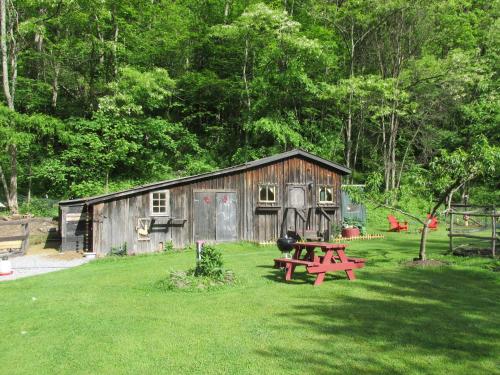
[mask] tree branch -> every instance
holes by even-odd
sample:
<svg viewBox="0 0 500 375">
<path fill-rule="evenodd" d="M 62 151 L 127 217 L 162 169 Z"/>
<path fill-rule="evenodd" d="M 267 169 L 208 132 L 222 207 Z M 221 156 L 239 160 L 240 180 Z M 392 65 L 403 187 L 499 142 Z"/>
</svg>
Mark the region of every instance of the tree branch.
<svg viewBox="0 0 500 375">
<path fill-rule="evenodd" d="M 404 215 L 412 218 L 417 221 L 423 225 L 426 223 L 421 219 L 414 215 L 395 207 L 385 204 L 377 203 L 376 202 L 377 206 L 376 208 L 383 207 L 391 210 L 396 211 Z"/>
</svg>

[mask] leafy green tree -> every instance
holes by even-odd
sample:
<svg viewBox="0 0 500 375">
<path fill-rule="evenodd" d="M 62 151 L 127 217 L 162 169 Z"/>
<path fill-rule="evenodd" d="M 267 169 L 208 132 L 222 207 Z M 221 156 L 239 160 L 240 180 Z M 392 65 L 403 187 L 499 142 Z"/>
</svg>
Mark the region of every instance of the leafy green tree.
<svg viewBox="0 0 500 375">
<path fill-rule="evenodd" d="M 421 218 L 415 213 L 411 213 L 406 207 L 399 205 L 389 205 L 383 202 L 387 200 L 385 194 L 380 194 L 380 184 L 382 180 L 375 175 L 368 185 L 367 191 L 365 195 L 355 191 L 353 193 L 360 200 L 365 199 L 375 202 L 380 206 L 394 210 L 412 218 L 422 224 L 421 236 L 418 259 L 424 262 L 427 258 L 426 249 L 428 230 L 432 218 L 437 216 L 438 210 L 451 200 L 454 193 L 464 185 L 476 181 L 481 178 L 488 178 L 493 179 L 498 177 L 498 169 L 500 165 L 500 148 L 496 145 L 490 145 L 485 137 L 478 137 L 473 143 L 469 149 L 459 148 L 453 151 L 443 150 L 434 158 L 426 169 L 420 169 L 411 190 L 399 191 L 399 194 L 413 194 L 417 193 L 429 203 L 428 218 Z M 394 195 L 394 191 L 389 193 Z"/>
</svg>

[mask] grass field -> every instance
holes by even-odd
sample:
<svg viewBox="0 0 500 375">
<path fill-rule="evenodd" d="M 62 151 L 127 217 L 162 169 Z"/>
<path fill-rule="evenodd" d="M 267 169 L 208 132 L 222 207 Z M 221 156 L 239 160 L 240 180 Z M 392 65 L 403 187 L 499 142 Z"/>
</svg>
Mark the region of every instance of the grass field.
<svg viewBox="0 0 500 375">
<path fill-rule="evenodd" d="M 469 259 L 444 256 L 447 246 L 444 231 L 430 234 L 428 250 L 431 258 L 448 261 L 452 265 L 436 268 L 410 268 L 401 264 L 417 255 L 418 234 L 388 234 L 385 240 L 357 241 L 349 244 L 348 255 L 368 258 L 367 267 L 357 271 L 358 280 L 349 283 L 342 272 L 330 275 L 320 287 L 312 287 L 313 279 L 299 270 L 296 280 L 284 284 L 280 271 L 272 268 L 272 259 L 279 254 L 275 247 L 259 247 L 249 244 L 229 244 L 222 246 L 227 267 L 235 272 L 239 280 L 236 286 L 209 292 L 160 292 L 153 285 L 172 269 L 184 269 L 193 266 L 193 251 L 97 261 L 78 268 L 0 284 L 0 368 L 4 374 L 154 374 L 158 373 L 241 374 L 446 374 L 492 374 L 500 370 L 500 274 L 491 270 L 494 263 L 491 259 Z"/>
</svg>

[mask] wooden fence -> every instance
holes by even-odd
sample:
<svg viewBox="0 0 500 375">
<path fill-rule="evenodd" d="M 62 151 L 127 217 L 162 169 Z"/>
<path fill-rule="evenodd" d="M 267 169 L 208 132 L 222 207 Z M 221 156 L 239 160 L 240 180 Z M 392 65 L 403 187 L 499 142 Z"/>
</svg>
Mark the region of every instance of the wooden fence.
<svg viewBox="0 0 500 375">
<path fill-rule="evenodd" d="M 494 206 L 483 206 L 461 205 L 452 205 L 449 215 L 449 223 L 448 227 L 449 245 L 450 253 L 455 253 L 457 249 L 463 245 L 457 247 L 453 239 L 462 238 L 484 242 L 490 242 L 491 256 L 496 257 L 496 244 L 500 239 L 497 230 L 497 226 L 500 215 Z"/>
<path fill-rule="evenodd" d="M 30 218 L 25 219 L 8 221 L 0 221 L 0 229 L 7 226 L 20 226 L 21 234 L 10 235 L 6 236 L 0 236 L 0 255 L 24 255 L 29 247 L 29 226 Z"/>
</svg>

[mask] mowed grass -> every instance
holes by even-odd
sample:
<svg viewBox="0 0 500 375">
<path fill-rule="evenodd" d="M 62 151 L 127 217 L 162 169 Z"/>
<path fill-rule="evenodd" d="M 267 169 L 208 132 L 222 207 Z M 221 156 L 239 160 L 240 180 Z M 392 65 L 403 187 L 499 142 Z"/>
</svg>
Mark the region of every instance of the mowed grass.
<svg viewBox="0 0 500 375">
<path fill-rule="evenodd" d="M 444 231 L 429 235 L 429 257 L 448 261 L 452 265 L 436 268 L 410 268 L 401 264 L 417 255 L 418 234 L 388 234 L 384 240 L 359 241 L 349 244 L 348 255 L 368 258 L 366 268 L 357 271 L 358 280 L 350 283 L 342 272 L 331 274 L 320 287 L 312 287 L 313 278 L 299 268 L 295 280 L 289 283 L 282 282 L 283 273 L 272 268 L 272 259 L 280 254 L 274 246 L 260 247 L 245 243 L 221 245 L 227 267 L 235 272 L 239 280 L 236 286 L 209 292 L 160 292 L 153 285 L 173 269 L 186 269 L 193 266 L 193 251 L 98 261 L 73 269 L 0 284 L 0 367 L 4 374 L 339 374 L 483 374 L 498 373 L 500 362 L 500 304 L 499 273 L 491 270 L 494 260 L 458 258 L 444 255 L 448 245 Z"/>
</svg>

